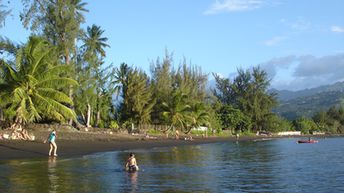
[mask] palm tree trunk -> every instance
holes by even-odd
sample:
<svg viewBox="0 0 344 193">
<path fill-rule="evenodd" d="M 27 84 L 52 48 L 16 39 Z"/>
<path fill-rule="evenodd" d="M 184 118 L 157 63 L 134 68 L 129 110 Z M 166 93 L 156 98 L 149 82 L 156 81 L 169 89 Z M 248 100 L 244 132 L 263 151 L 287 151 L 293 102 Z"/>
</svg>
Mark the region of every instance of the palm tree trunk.
<svg viewBox="0 0 344 193">
<path fill-rule="evenodd" d="M 99 127 L 100 119 L 101 119 L 101 115 L 100 110 L 97 111 L 96 120 L 96 126 Z"/>
<path fill-rule="evenodd" d="M 69 98 L 73 101 L 74 101 L 73 98 L 73 87 L 74 86 L 70 85 L 69 90 Z M 69 121 L 69 125 L 72 125 L 73 124 L 73 120 L 72 117 Z M 74 107 L 73 104 L 70 108 L 74 111 Z"/>
<path fill-rule="evenodd" d="M 89 103 L 87 105 L 87 120 L 86 127 L 91 127 L 90 123 L 91 117 L 91 107 Z"/>
<path fill-rule="evenodd" d="M 70 59 L 69 52 L 68 48 L 65 48 L 65 63 L 66 65 L 70 65 Z M 71 84 L 69 87 L 69 98 L 73 101 L 74 101 L 73 96 L 73 87 Z M 70 119 L 69 121 L 69 125 L 71 125 L 72 127 L 73 123 L 73 119 Z M 70 108 L 74 111 L 74 108 L 73 104 Z"/>
</svg>

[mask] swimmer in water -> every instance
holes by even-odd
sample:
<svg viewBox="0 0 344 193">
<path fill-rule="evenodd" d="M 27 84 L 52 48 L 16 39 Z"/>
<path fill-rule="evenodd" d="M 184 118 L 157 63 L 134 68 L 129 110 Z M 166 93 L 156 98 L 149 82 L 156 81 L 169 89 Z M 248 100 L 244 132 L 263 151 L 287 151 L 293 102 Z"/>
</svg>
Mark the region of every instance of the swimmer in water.
<svg viewBox="0 0 344 193">
<path fill-rule="evenodd" d="M 127 171 L 132 172 L 139 170 L 139 168 L 138 168 L 135 156 L 132 152 L 131 154 L 130 152 L 129 157 L 126 163 L 125 167 Z"/>
</svg>

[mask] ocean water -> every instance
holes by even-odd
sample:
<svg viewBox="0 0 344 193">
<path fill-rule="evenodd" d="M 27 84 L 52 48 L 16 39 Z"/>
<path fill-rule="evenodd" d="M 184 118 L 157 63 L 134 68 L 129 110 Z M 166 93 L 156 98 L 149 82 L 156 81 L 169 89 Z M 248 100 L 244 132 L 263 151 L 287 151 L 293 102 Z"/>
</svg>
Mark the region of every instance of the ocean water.
<svg viewBox="0 0 344 193">
<path fill-rule="evenodd" d="M 123 167 L 129 152 L 108 152 L 72 158 L 51 158 L 24 160 L 13 160 L 0 162 L 0 192 L 131 192 L 290 192 L 294 193 L 301 192 L 344 192 L 344 138 L 321 138 L 317 144 L 296 144 L 297 138 L 276 139 L 263 141 L 229 142 L 161 148 L 131 150 L 135 154 L 141 170 L 135 173 L 124 172 Z"/>
</svg>

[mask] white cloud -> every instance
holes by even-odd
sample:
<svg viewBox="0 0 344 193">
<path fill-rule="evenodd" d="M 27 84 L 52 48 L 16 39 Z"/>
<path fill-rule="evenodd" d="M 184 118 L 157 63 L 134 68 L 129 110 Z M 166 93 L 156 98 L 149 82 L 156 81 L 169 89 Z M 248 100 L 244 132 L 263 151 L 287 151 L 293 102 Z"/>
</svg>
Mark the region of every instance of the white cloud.
<svg viewBox="0 0 344 193">
<path fill-rule="evenodd" d="M 344 33 L 344 27 L 338 26 L 332 26 L 331 29 L 332 32 L 339 33 Z"/>
<path fill-rule="evenodd" d="M 339 54 L 320 57 L 316 57 L 311 55 L 296 56 L 294 55 L 286 56 L 288 57 L 275 58 L 271 60 L 260 64 L 260 65 L 268 74 L 272 79 L 271 83 L 272 87 L 277 89 L 298 90 L 302 89 L 315 87 L 328 84 L 332 84 L 344 80 L 344 75 L 341 69 L 344 69 L 344 53 Z M 289 74 L 281 77 L 281 72 Z"/>
<path fill-rule="evenodd" d="M 288 37 L 282 36 L 276 36 L 272 38 L 263 42 L 265 44 L 263 45 L 270 46 L 274 46 L 286 39 Z"/>
<path fill-rule="evenodd" d="M 264 5 L 264 1 L 260 0 L 223 0 L 222 2 L 218 1 L 212 4 L 210 8 L 203 13 L 206 15 L 217 14 L 223 12 L 229 12 L 246 11 L 260 8 Z"/>
<path fill-rule="evenodd" d="M 294 55 L 290 55 L 285 57 L 274 58 L 269 61 L 259 64 L 262 68 L 263 69 L 268 73 L 269 77 L 274 78 L 277 73 L 278 70 L 283 69 L 288 69 L 292 63 L 296 60 L 296 56 Z"/>
</svg>

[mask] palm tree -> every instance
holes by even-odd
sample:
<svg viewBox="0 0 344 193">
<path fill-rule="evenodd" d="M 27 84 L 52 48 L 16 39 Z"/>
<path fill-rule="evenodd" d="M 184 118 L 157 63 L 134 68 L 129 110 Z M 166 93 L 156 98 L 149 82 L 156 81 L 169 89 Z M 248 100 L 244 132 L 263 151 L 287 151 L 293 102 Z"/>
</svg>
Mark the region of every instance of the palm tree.
<svg viewBox="0 0 344 193">
<path fill-rule="evenodd" d="M 60 121 L 64 121 L 69 118 L 75 119 L 76 115 L 68 106 L 73 104 L 72 100 L 64 93 L 60 91 L 63 87 L 70 85 L 77 85 L 77 82 L 73 79 L 62 77 L 61 74 L 67 72 L 69 66 L 61 65 L 56 65 L 57 61 L 53 55 L 55 50 L 46 40 L 38 37 L 30 37 L 29 42 L 17 52 L 16 59 L 16 65 L 10 65 L 12 64 L 1 59 L 1 66 L 4 72 L 3 75 L 4 82 L 0 84 L 0 105 L 5 110 L 5 114 L 14 121 L 13 127 L 17 126 L 21 126 L 26 123 L 38 121 L 44 118 L 52 119 Z"/>
<path fill-rule="evenodd" d="M 130 67 L 125 63 L 121 63 L 119 69 L 115 69 L 114 74 L 115 74 L 114 79 L 115 79 L 113 83 L 116 85 L 114 89 L 117 94 L 117 98 L 121 93 L 122 95 L 126 92 L 129 82 L 128 84 L 128 79 L 130 72 L 131 74 L 132 68 Z"/>
<path fill-rule="evenodd" d="M 105 43 L 108 39 L 108 38 L 102 36 L 104 32 L 104 30 L 101 30 L 100 26 L 94 25 L 94 23 L 91 27 L 87 27 L 87 32 L 83 38 L 84 43 L 85 44 L 81 47 L 84 48 L 86 53 L 91 55 L 96 56 L 100 55 L 100 57 L 105 57 L 106 55 L 104 48 L 109 47 L 109 45 Z"/>
<path fill-rule="evenodd" d="M 103 63 L 102 59 L 106 56 L 104 48 L 110 45 L 106 44 L 107 38 L 102 36 L 104 32 L 99 26 L 93 25 L 91 27 L 87 27 L 87 32 L 82 39 L 83 39 L 84 45 L 82 45 L 82 49 L 84 49 L 84 56 L 85 60 L 88 64 L 85 70 L 89 72 L 89 76 L 88 80 L 95 80 L 95 82 L 93 81 L 96 85 L 98 82 L 98 85 L 90 86 L 97 88 L 96 91 L 96 104 L 91 104 L 88 96 L 86 94 L 87 108 L 87 118 L 86 123 L 87 127 L 90 127 L 90 124 L 92 105 L 94 109 L 96 107 L 97 114 L 96 119 L 96 125 L 98 125 L 100 120 L 100 108 L 102 92 L 100 88 L 101 88 L 102 77 L 102 73 L 100 67 Z"/>
<path fill-rule="evenodd" d="M 207 125 L 208 127 L 209 121 L 209 114 L 206 110 L 204 104 L 200 102 L 197 102 L 191 107 L 190 112 L 187 116 L 189 125 L 186 127 L 185 132 L 186 134 L 190 132 L 192 128 L 197 128 L 203 125 Z"/>
<path fill-rule="evenodd" d="M 23 1 L 24 9 L 20 16 L 21 16 L 21 20 L 25 28 L 31 28 L 32 31 L 43 34 L 51 43 L 57 46 L 60 57 L 64 60 L 64 64 L 73 66 L 70 71 L 75 72 L 73 58 L 76 54 L 76 41 L 82 33 L 81 24 L 85 22 L 84 13 L 88 11 L 85 7 L 88 4 L 79 0 L 48 0 L 50 1 L 42 0 L 26 0 L 28 1 Z M 75 89 L 70 84 L 69 89 L 69 97 L 74 101 L 74 93 Z M 71 126 L 73 122 L 72 118 L 69 123 Z M 70 77 L 76 77 L 71 72 Z M 78 121 L 74 122 L 78 125 Z M 71 108 L 74 109 L 73 105 Z"/>
<path fill-rule="evenodd" d="M 167 102 L 163 102 L 163 110 L 162 114 L 165 118 L 169 124 L 171 126 L 167 129 L 172 129 L 173 131 L 176 127 L 182 129 L 183 131 L 186 124 L 187 118 L 187 114 L 190 108 L 190 106 L 186 104 L 187 95 L 183 93 L 178 91 L 174 91 L 174 93 L 171 99 Z"/>
</svg>

